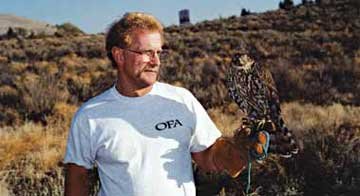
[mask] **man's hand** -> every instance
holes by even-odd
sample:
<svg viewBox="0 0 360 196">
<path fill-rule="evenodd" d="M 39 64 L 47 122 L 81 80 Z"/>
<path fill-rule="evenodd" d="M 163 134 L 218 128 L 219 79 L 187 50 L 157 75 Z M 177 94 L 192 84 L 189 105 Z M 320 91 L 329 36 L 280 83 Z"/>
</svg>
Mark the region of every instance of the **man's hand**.
<svg viewBox="0 0 360 196">
<path fill-rule="evenodd" d="M 270 121 L 266 121 L 252 120 L 245 118 L 243 118 L 243 123 L 240 128 L 236 130 L 234 136 L 234 140 L 240 150 L 246 150 L 252 160 L 262 160 L 267 156 L 267 152 L 269 147 L 270 137 L 269 132 L 273 132 L 276 128 L 274 124 Z"/>
<path fill-rule="evenodd" d="M 233 138 L 226 138 L 222 137 L 216 141 L 212 148 L 214 149 L 213 159 L 215 164 L 218 168 L 226 170 L 232 177 L 236 177 L 245 169 L 249 162 L 254 160 L 258 161 L 262 160 L 266 158 L 269 146 L 270 136 L 267 132 L 271 132 L 275 129 L 275 125 L 270 121 L 253 121 L 245 118 L 240 128 L 236 130 Z"/>
<path fill-rule="evenodd" d="M 234 137 L 230 138 L 226 137 L 222 137 L 218 138 L 212 146 L 205 150 L 201 152 L 196 153 L 192 153 L 192 158 L 201 169 L 207 171 L 221 171 L 225 170 L 230 175 L 235 178 L 247 167 L 249 161 L 258 160 L 263 160 L 267 154 L 267 150 L 269 146 L 269 141 L 270 137 L 267 131 L 271 131 L 273 123 L 269 122 L 257 122 L 256 127 L 249 121 L 245 120 L 240 128 L 236 130 Z"/>
</svg>

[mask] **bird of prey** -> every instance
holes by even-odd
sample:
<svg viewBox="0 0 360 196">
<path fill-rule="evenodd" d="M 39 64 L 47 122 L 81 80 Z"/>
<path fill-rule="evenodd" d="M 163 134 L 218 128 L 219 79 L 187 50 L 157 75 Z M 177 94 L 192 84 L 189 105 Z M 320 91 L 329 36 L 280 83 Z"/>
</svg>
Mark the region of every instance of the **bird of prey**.
<svg viewBox="0 0 360 196">
<path fill-rule="evenodd" d="M 227 87 L 231 98 L 235 101 L 241 110 L 247 115 L 243 122 L 250 126 L 252 132 L 260 131 L 259 127 L 268 130 L 270 137 L 270 143 L 269 152 L 274 153 L 286 158 L 290 157 L 298 152 L 298 147 L 295 141 L 295 138 L 290 130 L 286 127 L 282 118 L 278 93 L 273 79 L 270 72 L 256 62 L 248 54 L 245 53 L 241 54 L 235 54 L 233 57 L 226 76 Z M 268 125 L 272 125 L 272 128 L 264 128 Z"/>
</svg>

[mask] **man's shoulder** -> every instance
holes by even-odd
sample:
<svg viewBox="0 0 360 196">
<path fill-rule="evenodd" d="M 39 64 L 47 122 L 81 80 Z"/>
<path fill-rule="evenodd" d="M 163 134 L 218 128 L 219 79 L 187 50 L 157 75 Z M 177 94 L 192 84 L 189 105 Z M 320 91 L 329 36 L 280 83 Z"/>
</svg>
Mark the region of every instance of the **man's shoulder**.
<svg viewBox="0 0 360 196">
<path fill-rule="evenodd" d="M 111 87 L 105 90 L 101 93 L 91 98 L 85 102 L 81 105 L 78 111 L 78 113 L 90 113 L 98 108 L 100 108 L 103 106 L 116 100 L 112 93 L 112 88 L 114 87 Z"/>
<path fill-rule="evenodd" d="M 194 95 L 187 89 L 183 87 L 179 86 L 176 86 L 171 84 L 158 82 L 158 86 L 157 84 L 158 93 L 162 96 L 160 97 L 164 97 L 168 99 L 174 100 L 178 102 L 184 103 L 187 105 L 193 103 L 196 99 Z"/>
<path fill-rule="evenodd" d="M 159 91 L 165 93 L 176 94 L 182 96 L 187 96 L 191 95 L 191 92 L 187 89 L 183 87 L 170 84 L 169 83 L 157 82 L 157 84 Z"/>
</svg>

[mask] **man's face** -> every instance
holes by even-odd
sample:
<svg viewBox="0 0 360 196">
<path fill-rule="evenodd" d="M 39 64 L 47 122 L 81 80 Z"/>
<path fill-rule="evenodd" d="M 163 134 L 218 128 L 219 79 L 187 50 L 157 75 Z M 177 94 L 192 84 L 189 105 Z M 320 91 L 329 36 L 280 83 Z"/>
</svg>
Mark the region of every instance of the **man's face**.
<svg viewBox="0 0 360 196">
<path fill-rule="evenodd" d="M 123 63 L 118 67 L 121 80 L 126 80 L 126 83 L 131 85 L 136 88 L 144 88 L 152 85 L 156 82 L 158 77 L 160 64 L 160 60 L 158 54 L 162 49 L 162 41 L 160 32 L 139 31 L 135 31 L 132 37 L 132 43 L 130 47 L 123 49 Z"/>
</svg>

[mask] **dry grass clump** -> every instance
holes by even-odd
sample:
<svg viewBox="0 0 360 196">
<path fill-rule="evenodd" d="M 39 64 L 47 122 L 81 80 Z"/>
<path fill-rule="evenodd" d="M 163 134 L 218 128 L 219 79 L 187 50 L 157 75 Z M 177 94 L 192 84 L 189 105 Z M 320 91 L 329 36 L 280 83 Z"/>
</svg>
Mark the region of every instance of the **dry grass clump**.
<svg viewBox="0 0 360 196">
<path fill-rule="evenodd" d="M 20 62 L 11 62 L 8 66 L 8 70 L 10 73 L 19 75 L 26 71 L 27 67 L 28 69 L 29 64 Z"/>
<path fill-rule="evenodd" d="M 66 88 L 60 84 L 60 82 L 55 75 L 49 75 L 45 73 L 41 73 L 40 75 L 33 74 L 29 74 L 25 75 L 17 82 L 17 86 L 19 93 L 20 104 L 22 107 L 18 109 L 22 112 L 26 119 L 30 119 L 39 122 L 46 123 L 46 116 L 52 114 L 54 106 L 57 102 L 64 101 L 68 99 L 69 95 Z"/>
<path fill-rule="evenodd" d="M 0 157 L 2 157 L 0 162 L 0 166 L 1 170 L 5 170 L 12 167 L 11 163 L 13 163 L 21 159 L 26 159 L 33 160 L 36 165 L 29 164 L 28 166 L 31 167 L 35 166 L 37 169 L 45 171 L 49 170 L 55 167 L 60 158 L 63 154 L 65 147 L 67 131 L 65 130 L 57 130 L 58 127 L 53 127 L 49 126 L 45 127 L 39 124 L 35 124 L 31 122 L 28 122 L 21 126 L 17 127 L 4 127 L 0 129 L 0 136 L 2 139 L 0 146 Z M 27 171 L 26 169 L 22 171 Z"/>
<path fill-rule="evenodd" d="M 23 120 L 20 113 L 16 108 L 18 106 L 19 100 L 19 94 L 17 90 L 10 83 L 8 84 L 4 84 L 0 86 L 0 103 L 1 101 L 0 108 L 0 126 L 17 125 L 21 124 Z"/>
<path fill-rule="evenodd" d="M 39 62 L 37 62 L 32 65 L 31 68 L 34 69 L 35 73 L 42 76 L 46 74 L 47 75 L 55 75 L 60 72 L 59 68 L 60 69 L 56 64 L 55 62 L 41 61 Z"/>
<path fill-rule="evenodd" d="M 78 108 L 78 106 L 74 105 L 64 102 L 56 102 L 53 109 L 53 114 L 47 118 L 47 122 L 48 121 L 50 125 L 58 127 L 63 127 L 65 131 L 66 130 L 70 127 L 71 120 L 73 116 Z"/>
<path fill-rule="evenodd" d="M 297 102 L 292 102 L 290 103 L 284 103 L 282 106 L 282 110 L 284 119 L 287 123 L 288 127 L 298 132 L 304 130 L 310 130 L 312 129 L 320 131 L 325 131 L 332 130 L 337 127 L 343 124 L 360 125 L 360 107 L 348 106 L 334 103 L 334 104 L 327 106 L 323 106 L 315 105 L 308 103 L 304 104 Z"/>
<path fill-rule="evenodd" d="M 13 86 L 4 84 L 6 85 L 4 85 L 0 86 L 0 97 L 1 105 L 4 107 L 12 107 L 16 106 L 17 103 L 16 103 L 19 98 L 19 94 L 17 90 Z"/>
<path fill-rule="evenodd" d="M 38 61 L 33 61 L 26 63 L 13 61 L 0 67 L 0 112 L 0 125 L 11 126 L 19 125 L 28 120 L 45 124 L 49 123 L 48 121 L 56 113 L 55 109 L 55 105 L 60 102 L 78 105 L 107 88 L 113 83 L 115 76 L 115 70 L 109 65 L 107 60 L 98 58 L 86 58 L 79 56 L 75 53 L 72 53 L 68 56 L 62 57 L 57 61 L 48 61 L 44 60 Z M 56 45 L 60 43 L 55 42 L 51 44 Z M 31 43 L 26 41 L 25 45 Z M 40 40 L 34 40 L 35 43 Z"/>
<path fill-rule="evenodd" d="M 2 63 L 2 64 L 7 62 L 8 60 L 8 58 L 4 56 L 0 56 L 0 63 Z"/>
<path fill-rule="evenodd" d="M 3 175 L 1 175 L 0 180 L 4 186 L 6 185 L 11 193 L 17 195 L 44 195 L 53 194 L 57 192 L 61 193 L 63 185 L 63 173 L 62 168 L 59 167 L 59 161 L 61 161 L 64 155 L 67 135 L 67 130 L 62 127 L 44 126 L 30 122 L 28 122 L 21 126 L 17 127 L 4 127 L 0 129 L 0 138 L 2 138 L 0 145 L 0 170 Z"/>
<path fill-rule="evenodd" d="M 0 195 L 3 196 L 9 196 L 10 194 L 7 186 L 8 186 L 5 182 L 1 181 L 0 182 Z"/>
<path fill-rule="evenodd" d="M 241 120 L 244 115 L 242 112 L 237 109 L 237 104 L 233 103 L 226 108 L 217 107 L 208 109 L 208 113 L 211 118 L 218 128 L 222 133 L 225 136 L 233 136 L 234 131 L 238 128 L 239 128 L 241 124 Z M 228 113 L 230 112 L 225 110 L 229 110 L 233 112 L 232 113 Z"/>
</svg>

